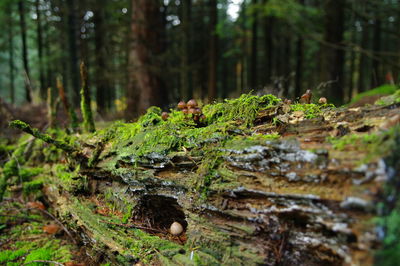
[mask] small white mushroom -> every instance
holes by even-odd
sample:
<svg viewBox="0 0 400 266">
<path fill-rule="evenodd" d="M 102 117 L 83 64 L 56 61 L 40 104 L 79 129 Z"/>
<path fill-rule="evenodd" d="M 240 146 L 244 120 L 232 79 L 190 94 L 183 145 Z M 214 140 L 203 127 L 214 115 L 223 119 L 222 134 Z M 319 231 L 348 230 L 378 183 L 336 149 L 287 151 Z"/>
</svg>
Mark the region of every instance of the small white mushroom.
<svg viewBox="0 0 400 266">
<path fill-rule="evenodd" d="M 175 236 L 177 236 L 181 234 L 183 232 L 183 228 L 181 224 L 177 222 L 173 222 L 170 227 L 170 233 Z"/>
</svg>

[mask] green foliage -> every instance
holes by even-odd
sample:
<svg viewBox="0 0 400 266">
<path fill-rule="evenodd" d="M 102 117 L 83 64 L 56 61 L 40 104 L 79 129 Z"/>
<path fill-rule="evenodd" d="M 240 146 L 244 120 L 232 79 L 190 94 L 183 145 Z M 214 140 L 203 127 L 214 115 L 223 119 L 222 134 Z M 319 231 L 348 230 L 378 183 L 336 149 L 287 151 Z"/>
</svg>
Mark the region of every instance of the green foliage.
<svg viewBox="0 0 400 266">
<path fill-rule="evenodd" d="M 399 89 L 398 86 L 394 85 L 385 84 L 376 88 L 359 94 L 354 97 L 349 104 L 353 104 L 361 100 L 365 97 L 379 95 L 388 95 L 393 94 Z"/>
</svg>

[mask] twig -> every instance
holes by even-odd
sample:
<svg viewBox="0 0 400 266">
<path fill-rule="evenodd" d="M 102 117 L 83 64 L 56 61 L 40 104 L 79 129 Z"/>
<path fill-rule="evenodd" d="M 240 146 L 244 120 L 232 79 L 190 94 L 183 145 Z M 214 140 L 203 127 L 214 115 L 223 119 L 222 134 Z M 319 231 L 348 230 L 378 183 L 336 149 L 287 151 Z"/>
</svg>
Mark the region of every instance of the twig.
<svg viewBox="0 0 400 266">
<path fill-rule="evenodd" d="M 57 265 L 64 266 L 64 264 L 59 262 L 46 260 L 35 260 L 22 264 L 24 265 L 28 265 L 34 263 L 49 263 Z"/>
<path fill-rule="evenodd" d="M 40 211 L 45 214 L 51 218 L 61 226 L 61 227 L 67 234 L 76 245 L 77 243 L 75 239 L 74 239 L 72 235 L 64 225 L 54 216 L 45 210 L 37 209 Z"/>
</svg>

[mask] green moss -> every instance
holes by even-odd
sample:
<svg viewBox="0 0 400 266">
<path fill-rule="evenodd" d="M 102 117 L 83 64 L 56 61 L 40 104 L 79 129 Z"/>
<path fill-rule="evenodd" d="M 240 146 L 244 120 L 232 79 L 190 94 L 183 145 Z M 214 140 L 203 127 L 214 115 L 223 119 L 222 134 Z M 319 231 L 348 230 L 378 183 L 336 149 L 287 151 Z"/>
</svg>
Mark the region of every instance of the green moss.
<svg viewBox="0 0 400 266">
<path fill-rule="evenodd" d="M 393 133 L 393 141 L 390 146 L 391 155 L 384 157 L 386 171 L 387 171 L 388 178 L 381 196 L 382 201 L 378 204 L 379 216 L 374 220 L 377 225 L 378 232 L 382 239 L 382 245 L 380 250 L 376 254 L 376 264 L 384 266 L 397 265 L 400 258 L 400 197 L 399 199 L 400 191 L 399 181 L 400 177 L 399 175 L 400 169 L 400 131 L 399 128 Z"/>
<path fill-rule="evenodd" d="M 53 165 L 52 170 L 54 174 L 57 178 L 56 177 L 55 182 L 62 186 L 62 188 L 70 192 L 74 193 L 86 190 L 88 185 L 87 179 L 86 177 L 79 174 L 80 169 L 79 166 L 77 167 L 72 171 L 69 170 L 69 166 L 62 164 L 55 164 L 57 165 Z"/>
<path fill-rule="evenodd" d="M 2 201 L 4 194 L 6 190 L 8 181 L 11 177 L 15 176 L 19 176 L 19 171 L 20 167 L 25 161 L 24 156 L 23 156 L 27 143 L 23 143 L 18 146 L 18 147 L 13 153 L 9 161 L 5 164 L 3 168 L 3 172 L 0 175 L 0 202 Z"/>
<path fill-rule="evenodd" d="M 249 94 L 244 94 L 236 99 L 226 100 L 222 103 L 207 105 L 203 108 L 203 112 L 207 119 L 208 124 L 219 122 L 239 121 L 245 126 L 251 126 L 260 110 L 269 108 L 281 102 L 282 100 L 272 95 L 256 96 Z"/>
<path fill-rule="evenodd" d="M 304 118 L 308 119 L 312 119 L 322 115 L 323 110 L 327 108 L 334 108 L 334 105 L 332 104 L 326 104 L 322 105 L 316 104 L 303 104 L 297 103 L 299 104 L 294 104 L 290 105 L 291 110 L 292 112 L 299 111 L 304 113 Z"/>
<path fill-rule="evenodd" d="M 354 151 L 366 152 L 364 159 L 359 163 L 366 163 L 376 158 L 384 156 L 387 152 L 391 150 L 396 132 L 400 130 L 400 126 L 396 126 L 386 131 L 364 134 L 354 134 L 346 135 L 340 138 L 329 137 L 328 140 L 332 145 L 334 149 L 341 150 L 346 150 L 350 149 Z"/>
<path fill-rule="evenodd" d="M 27 194 L 35 193 L 39 191 L 43 188 L 44 180 L 44 178 L 40 178 L 28 182 L 24 182 L 23 185 L 23 191 L 24 195 L 29 195 Z"/>
<path fill-rule="evenodd" d="M 359 101 L 366 97 L 378 95 L 389 95 L 395 93 L 399 88 L 397 87 L 399 86 L 386 84 L 376 88 L 359 94 L 354 97 L 349 104 L 354 104 Z"/>
<path fill-rule="evenodd" d="M 376 101 L 375 104 L 380 105 L 389 105 L 397 103 L 400 103 L 400 90 L 399 88 L 396 92 L 391 95 L 384 97 L 381 98 Z"/>
</svg>

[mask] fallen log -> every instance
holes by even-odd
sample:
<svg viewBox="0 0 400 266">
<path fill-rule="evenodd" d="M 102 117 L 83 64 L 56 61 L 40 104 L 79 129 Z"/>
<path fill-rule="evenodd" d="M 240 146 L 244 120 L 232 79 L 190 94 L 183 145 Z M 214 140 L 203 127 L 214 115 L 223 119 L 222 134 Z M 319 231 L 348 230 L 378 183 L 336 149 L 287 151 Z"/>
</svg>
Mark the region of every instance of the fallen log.
<svg viewBox="0 0 400 266">
<path fill-rule="evenodd" d="M 165 122 L 159 108 L 151 108 L 137 123 L 117 123 L 105 130 L 81 137 L 92 149 L 81 151 L 91 162 L 88 167 L 72 168 L 62 164 L 52 165 L 44 191 L 59 216 L 84 244 L 92 247 L 94 260 L 126 265 L 140 261 L 152 264 L 223 265 L 371 265 L 376 258 L 375 253 L 382 248 L 386 225 L 376 224 L 377 217 L 387 215 L 396 207 L 398 178 L 400 146 L 399 124 L 400 120 L 400 105 L 396 103 L 355 108 L 335 108 L 330 105 L 301 104 L 287 105 L 272 96 L 259 97 L 244 95 L 238 99 L 203 107 L 205 121 L 200 123 L 191 115 L 186 115 L 179 111 L 172 111 Z M 171 234 L 170 227 L 175 221 L 184 228 L 180 235 Z M 388 186 L 395 190 L 391 205 L 386 200 Z"/>
</svg>

